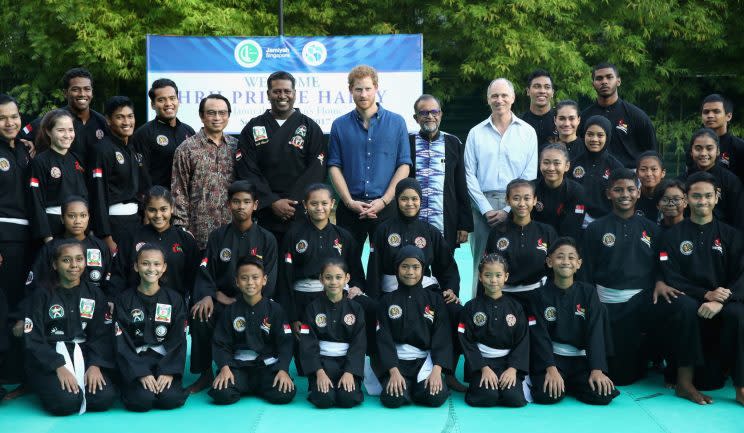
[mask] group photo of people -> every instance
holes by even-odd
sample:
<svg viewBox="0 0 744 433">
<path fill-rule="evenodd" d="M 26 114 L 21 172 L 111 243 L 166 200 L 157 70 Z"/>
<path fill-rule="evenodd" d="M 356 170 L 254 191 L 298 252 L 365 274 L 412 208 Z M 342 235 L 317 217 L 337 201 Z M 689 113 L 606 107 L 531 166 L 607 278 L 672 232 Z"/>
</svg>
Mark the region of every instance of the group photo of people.
<svg viewBox="0 0 744 433">
<path fill-rule="evenodd" d="M 595 64 L 589 78 L 596 94 L 590 106 L 554 98 L 556 85 L 549 71 L 537 68 L 520 83 L 501 77 L 483 83 L 483 103 L 491 109 L 487 119 L 474 119 L 465 140 L 440 129 L 447 108 L 435 95 L 421 94 L 407 113 L 389 112 L 380 102 L 377 70 L 361 64 L 348 71 L 347 84 L 355 108 L 334 120 L 329 134 L 296 106 L 297 80 L 287 71 L 272 72 L 264 84 L 269 108 L 246 123 L 238 137 L 225 132 L 233 110 L 229 99 L 216 92 L 199 101 L 199 126 L 179 121 L 179 84 L 165 76 L 152 82 L 147 94 L 156 118 L 145 123 L 136 117 L 132 98 L 120 95 L 105 98 L 103 114 L 92 109 L 96 80 L 85 67 L 70 68 L 60 80 L 66 104 L 26 123 L 15 98 L 0 93 L 0 385 L 0 401 L 27 397 L 50 415 L 106 411 L 118 402 L 134 413 L 188 407 L 189 396 L 204 392 L 215 405 L 231 405 L 246 397 L 291 406 L 298 394 L 297 376 L 307 377 L 307 400 L 318 409 L 361 407 L 377 399 L 386 409 L 412 405 L 439 407 L 454 398 L 474 407 L 555 405 L 568 398 L 590 405 L 609 405 L 626 387 L 654 374 L 664 378 L 659 386 L 696 405 L 714 404 L 709 391 L 727 387 L 726 398 L 744 404 L 744 141 L 730 132 L 734 104 L 723 94 L 700 95 L 699 128 L 689 131 L 679 177 L 666 169 L 653 123 L 643 109 L 620 97 L 621 71 L 611 62 Z M 518 114 L 512 109 L 517 98 L 529 97 L 529 110 Z M 405 120 L 411 115 L 420 128 L 410 132 Z M 465 253 L 473 259 L 465 266 L 454 257 Z"/>
</svg>

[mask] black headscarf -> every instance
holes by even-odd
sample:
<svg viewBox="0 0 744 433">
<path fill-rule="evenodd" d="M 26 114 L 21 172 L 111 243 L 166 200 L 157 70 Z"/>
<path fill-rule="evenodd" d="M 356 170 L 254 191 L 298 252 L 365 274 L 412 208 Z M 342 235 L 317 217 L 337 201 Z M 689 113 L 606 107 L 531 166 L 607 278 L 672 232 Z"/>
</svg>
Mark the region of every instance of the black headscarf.
<svg viewBox="0 0 744 433">
<path fill-rule="evenodd" d="M 589 118 L 586 122 L 584 129 L 584 131 L 588 130 L 589 126 L 596 125 L 600 127 L 604 130 L 606 137 L 605 145 L 603 150 L 607 149 L 611 140 L 612 134 L 612 126 L 610 121 L 606 117 L 599 115 L 594 115 Z"/>
<path fill-rule="evenodd" d="M 399 250 L 395 258 L 395 263 L 396 277 L 398 280 L 398 287 L 418 288 L 422 288 L 423 271 L 421 277 L 417 283 L 413 286 L 407 286 L 401 281 L 398 275 L 398 270 L 401 263 L 406 259 L 413 258 L 419 261 L 423 268 L 425 265 L 425 257 L 422 250 L 414 245 L 406 245 Z"/>
<path fill-rule="evenodd" d="M 420 208 L 416 215 L 412 217 L 405 216 L 402 212 L 398 204 L 398 200 L 401 194 L 407 189 L 413 189 L 418 195 L 420 201 L 423 195 L 421 187 L 417 179 L 413 178 L 405 178 L 400 180 L 396 186 L 395 193 L 395 204 L 397 209 L 398 215 L 403 221 L 409 222 L 418 218 L 420 212 Z"/>
</svg>

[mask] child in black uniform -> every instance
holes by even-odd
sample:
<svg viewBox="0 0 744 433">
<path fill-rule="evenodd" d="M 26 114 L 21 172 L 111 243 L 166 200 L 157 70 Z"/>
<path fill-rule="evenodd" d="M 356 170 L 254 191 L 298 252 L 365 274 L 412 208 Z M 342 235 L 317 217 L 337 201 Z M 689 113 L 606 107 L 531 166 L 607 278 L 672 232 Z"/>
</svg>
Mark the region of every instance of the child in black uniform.
<svg viewBox="0 0 744 433">
<path fill-rule="evenodd" d="M 361 380 L 364 375 L 364 363 L 366 347 L 365 322 L 364 309 L 356 302 L 349 299 L 344 289 L 350 278 L 347 265 L 340 257 L 326 259 L 320 270 L 320 280 L 323 285 L 325 296 L 317 299 L 308 305 L 300 331 L 300 355 L 303 366 L 309 377 L 309 389 L 308 400 L 320 409 L 335 406 L 346 408 L 356 406 L 362 402 Z"/>
<path fill-rule="evenodd" d="M 502 293 L 502 289 L 508 278 L 508 266 L 504 258 L 497 254 L 490 254 L 483 257 L 479 264 L 479 280 L 484 289 L 484 294 L 468 302 L 462 310 L 458 327 L 458 333 L 466 360 L 466 365 L 472 373 L 465 401 L 472 406 L 489 407 L 499 405 L 517 407 L 526 405 L 522 384 L 524 377 L 529 372 L 529 347 L 528 322 L 520 303 Z"/>
<path fill-rule="evenodd" d="M 588 404 L 608 405 L 619 393 L 607 375 L 607 346 L 611 344 L 606 309 L 600 302 L 594 286 L 574 280 L 574 276 L 581 265 L 581 258 L 574 240 L 570 238 L 560 238 L 554 242 L 549 251 L 547 264 L 553 271 L 553 279 L 541 289 L 541 303 L 536 326 L 544 327 L 547 333 L 535 333 L 539 348 L 531 353 L 544 368 L 545 374 L 532 375 L 532 395 L 536 403 L 551 404 L 562 400 L 567 393 Z M 534 321 L 530 318 L 530 326 Z"/>
<path fill-rule="evenodd" d="M 185 324 L 186 314 L 183 298 L 176 292 L 160 285 L 159 281 L 167 269 L 164 252 L 155 244 L 145 244 L 138 251 L 134 268 L 140 279 L 138 287 L 121 292 L 115 303 L 115 341 L 117 366 L 123 378 L 122 391 L 122 401 L 128 410 L 144 412 L 152 408 L 171 409 L 182 406 L 188 396 L 181 383 L 185 362 L 186 351 Z"/>
</svg>

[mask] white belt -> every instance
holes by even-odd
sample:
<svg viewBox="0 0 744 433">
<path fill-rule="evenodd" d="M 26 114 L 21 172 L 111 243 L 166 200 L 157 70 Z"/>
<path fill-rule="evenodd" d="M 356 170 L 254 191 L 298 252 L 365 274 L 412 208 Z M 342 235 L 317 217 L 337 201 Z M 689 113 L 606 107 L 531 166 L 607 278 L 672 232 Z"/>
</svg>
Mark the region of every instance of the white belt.
<svg viewBox="0 0 744 433">
<path fill-rule="evenodd" d="M 245 349 L 243 350 L 239 350 L 235 351 L 234 355 L 234 359 L 241 361 L 252 361 L 258 358 L 258 353 L 252 350 Z M 268 366 L 277 363 L 278 359 L 274 357 L 264 359 L 264 364 Z"/>
<path fill-rule="evenodd" d="M 29 221 L 26 219 L 12 218 L 8 218 L 0 217 L 0 222 L 29 226 Z"/>
<path fill-rule="evenodd" d="M 319 340 L 320 354 L 321 356 L 336 357 L 346 356 L 350 345 L 348 343 L 338 342 L 334 342 L 323 340 Z"/>
<path fill-rule="evenodd" d="M 584 219 L 582 223 L 582 229 L 586 229 L 588 225 L 594 221 L 595 221 L 595 219 L 585 212 L 584 217 Z"/>
<path fill-rule="evenodd" d="M 127 216 L 136 214 L 138 210 L 138 206 L 137 203 L 119 203 L 109 206 L 109 216 Z"/>
<path fill-rule="evenodd" d="M 44 210 L 47 214 L 56 215 L 61 215 L 62 213 L 61 206 L 51 206 L 53 207 L 48 207 Z"/>
<path fill-rule="evenodd" d="M 83 398 L 79 412 L 79 414 L 85 413 L 86 409 L 85 386 L 84 376 L 85 374 L 85 370 L 83 354 L 78 342 L 84 342 L 84 339 L 77 339 L 72 341 L 75 345 L 72 358 L 70 355 L 65 342 L 57 342 L 55 348 L 56 352 L 63 356 L 65 362 L 64 366 L 68 371 L 74 375 L 80 391 L 82 394 Z"/>
<path fill-rule="evenodd" d="M 421 350 L 417 347 L 407 344 L 396 344 L 396 351 L 399 359 L 404 360 L 414 360 L 426 358 L 426 360 L 417 374 L 417 382 L 421 382 L 427 379 L 430 375 L 433 369 L 433 360 L 432 362 L 430 351 Z"/>
<path fill-rule="evenodd" d="M 500 358 L 509 355 L 511 349 L 499 349 L 490 347 L 481 343 L 477 343 L 477 346 L 481 354 L 485 358 Z"/>
<path fill-rule="evenodd" d="M 598 284 L 596 286 L 599 299 L 603 303 L 624 303 L 630 300 L 634 296 L 642 291 L 642 289 L 614 289 L 602 286 Z"/>
<path fill-rule="evenodd" d="M 323 292 L 323 288 L 322 284 L 319 279 L 315 278 L 316 279 L 305 279 L 299 280 L 295 282 L 293 287 L 295 291 L 309 293 Z"/>
<path fill-rule="evenodd" d="M 149 345 L 144 345 L 136 348 L 136 353 L 139 354 L 146 351 L 150 349 L 159 354 L 162 356 L 166 356 L 167 352 L 164 346 L 164 345 L 153 346 Z"/>
<path fill-rule="evenodd" d="M 394 291 L 398 289 L 398 281 L 395 275 L 384 274 L 382 280 L 381 288 L 384 293 L 389 293 Z M 438 280 L 434 277 L 424 275 L 422 279 L 422 287 L 426 288 L 433 285 L 438 284 Z"/>
<path fill-rule="evenodd" d="M 552 345 L 554 355 L 555 354 L 563 356 L 569 356 L 573 357 L 578 356 L 586 356 L 586 350 L 581 350 L 569 344 L 553 342 Z"/>
<path fill-rule="evenodd" d="M 541 280 L 535 283 L 527 285 L 514 285 L 516 286 L 509 285 L 505 285 L 502 290 L 503 292 L 514 293 L 521 292 L 525 292 L 537 289 L 546 283 L 547 277 L 543 277 Z"/>
</svg>

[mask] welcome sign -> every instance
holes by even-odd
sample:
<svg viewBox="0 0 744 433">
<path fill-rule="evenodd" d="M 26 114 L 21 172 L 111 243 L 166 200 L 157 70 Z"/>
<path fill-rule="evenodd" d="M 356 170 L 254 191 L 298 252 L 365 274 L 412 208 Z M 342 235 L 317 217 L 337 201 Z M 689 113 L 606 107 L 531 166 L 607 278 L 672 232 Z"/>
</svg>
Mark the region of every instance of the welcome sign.
<svg viewBox="0 0 744 433">
<path fill-rule="evenodd" d="M 198 115 L 198 104 L 207 94 L 218 93 L 228 98 L 232 107 L 232 113 L 226 133 L 238 134 L 249 120 L 270 108 L 266 93 L 266 80 L 273 71 L 284 70 L 293 74 L 297 80 L 295 106 L 318 123 L 325 133 L 329 133 L 333 120 L 355 107 L 348 89 L 347 74 L 354 66 L 365 64 L 375 68 L 379 75 L 379 90 L 377 100 L 387 109 L 403 115 L 411 131 L 418 130 L 418 126 L 412 118 L 414 101 L 422 93 L 423 35 L 342 36 L 324 37 L 196 37 L 147 35 L 147 74 L 148 88 L 157 78 L 170 78 L 178 84 L 180 101 L 179 118 L 197 129 L 202 125 Z M 156 114 L 148 107 L 148 120 L 152 120 Z"/>
</svg>

